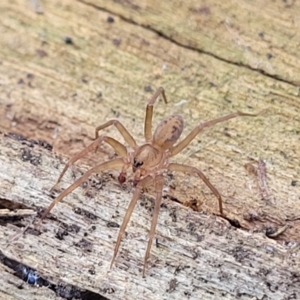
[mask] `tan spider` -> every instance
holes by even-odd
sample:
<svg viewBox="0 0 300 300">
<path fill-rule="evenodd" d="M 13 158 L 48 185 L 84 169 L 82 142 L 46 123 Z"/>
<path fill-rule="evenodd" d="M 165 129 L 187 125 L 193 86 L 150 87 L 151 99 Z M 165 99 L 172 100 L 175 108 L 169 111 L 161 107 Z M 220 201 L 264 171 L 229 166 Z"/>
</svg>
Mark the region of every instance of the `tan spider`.
<svg viewBox="0 0 300 300">
<path fill-rule="evenodd" d="M 158 218 L 162 195 L 162 191 L 164 183 L 163 171 L 167 170 L 183 172 L 198 175 L 210 189 L 218 199 L 220 213 L 223 214 L 222 199 L 218 191 L 209 181 L 201 171 L 194 167 L 176 163 L 169 163 L 169 159 L 177 154 L 187 147 L 192 140 L 206 127 L 240 116 L 256 116 L 260 114 L 251 114 L 240 112 L 236 112 L 220 118 L 205 122 L 197 126 L 180 142 L 174 146 L 183 131 L 184 123 L 181 115 L 173 115 L 161 121 L 152 136 L 152 123 L 153 107 L 158 97 L 162 95 L 166 104 L 167 102 L 164 90 L 161 86 L 147 103 L 144 132 L 146 142 L 142 145 L 138 146 L 135 140 L 123 125 L 117 120 L 111 120 L 102 125 L 97 127 L 95 131 L 96 135 L 95 141 L 67 162 L 54 187 L 58 184 L 69 167 L 88 153 L 96 150 L 103 141 L 112 146 L 120 158 L 116 158 L 100 164 L 87 171 L 83 176 L 78 179 L 57 197 L 52 202 L 42 216 L 37 225 L 38 226 L 56 204 L 84 182 L 93 174 L 106 170 L 114 168 L 121 168 L 121 172 L 118 177 L 118 181 L 123 184 L 126 180 L 126 173 L 128 168 L 132 167 L 134 175 L 134 185 L 136 188 L 123 220 L 118 236 L 111 264 L 111 267 L 117 255 L 121 240 L 134 208 L 141 193 L 144 188 L 150 185 L 154 185 L 156 192 L 155 204 L 147 248 L 144 259 L 143 276 L 145 275 L 146 264 L 148 260 Z M 129 149 L 115 139 L 105 135 L 99 136 L 98 132 L 103 129 L 114 125 L 118 130 L 130 147 Z"/>
</svg>

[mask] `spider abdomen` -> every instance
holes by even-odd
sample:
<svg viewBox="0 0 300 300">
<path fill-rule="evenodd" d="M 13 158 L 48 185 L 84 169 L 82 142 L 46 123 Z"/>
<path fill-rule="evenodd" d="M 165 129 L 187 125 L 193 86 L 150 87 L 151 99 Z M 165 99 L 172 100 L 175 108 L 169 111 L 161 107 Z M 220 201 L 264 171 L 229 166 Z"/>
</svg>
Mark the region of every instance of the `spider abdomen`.
<svg viewBox="0 0 300 300">
<path fill-rule="evenodd" d="M 153 136 L 153 143 L 156 147 L 157 146 L 163 150 L 167 150 L 168 149 L 175 144 L 175 143 L 179 138 L 183 130 L 184 122 L 183 123 L 183 118 L 179 115 L 173 115 L 168 118 L 161 121 L 157 127 Z"/>
</svg>

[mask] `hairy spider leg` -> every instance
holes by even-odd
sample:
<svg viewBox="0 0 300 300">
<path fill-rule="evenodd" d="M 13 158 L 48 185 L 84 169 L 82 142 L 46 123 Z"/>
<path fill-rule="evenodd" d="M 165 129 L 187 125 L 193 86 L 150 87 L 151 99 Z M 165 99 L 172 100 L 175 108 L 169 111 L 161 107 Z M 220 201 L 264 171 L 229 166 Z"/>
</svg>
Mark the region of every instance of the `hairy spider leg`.
<svg viewBox="0 0 300 300">
<path fill-rule="evenodd" d="M 151 142 L 152 138 L 152 121 L 153 111 L 153 107 L 158 97 L 162 94 L 163 98 L 165 103 L 167 103 L 167 98 L 166 100 L 165 92 L 163 87 L 159 87 L 155 94 L 149 99 L 146 109 L 146 113 L 144 127 L 144 134 L 146 142 Z"/>
<path fill-rule="evenodd" d="M 91 175 L 95 173 L 99 173 L 106 170 L 115 168 L 120 167 L 122 167 L 124 164 L 123 158 L 117 158 L 106 162 L 102 163 L 89 170 L 82 176 L 66 189 L 57 197 L 53 200 L 47 209 L 43 214 L 41 218 L 35 227 L 39 227 L 42 221 L 56 204 L 69 194 L 75 189 L 79 186 L 91 176 Z"/>
<path fill-rule="evenodd" d="M 246 113 L 238 111 L 222 117 L 209 121 L 202 123 L 197 126 L 180 142 L 176 145 L 171 148 L 170 151 L 170 156 L 174 156 L 180 152 L 189 145 L 192 140 L 206 127 L 210 127 L 218 123 L 234 118 L 238 116 L 247 116 L 254 117 L 260 115 L 266 111 L 264 110 L 256 114 L 254 114 Z"/>
<path fill-rule="evenodd" d="M 111 263 L 110 268 L 111 268 L 114 262 L 118 252 L 121 241 L 128 223 L 131 216 L 134 208 L 141 193 L 142 189 L 148 186 L 153 183 L 153 179 L 154 180 L 152 176 L 149 175 L 139 181 L 133 194 L 132 199 L 127 209 L 121 226 L 119 232 L 116 244 L 114 251 L 114 254 Z"/>
<path fill-rule="evenodd" d="M 149 238 L 147 247 L 144 259 L 143 273 L 143 277 L 145 277 L 145 272 L 147 264 L 148 259 L 150 255 L 150 252 L 154 236 L 157 223 L 158 219 L 161 202 L 162 196 L 162 191 L 164 184 L 164 179 L 162 175 L 160 175 L 155 178 L 155 187 L 156 193 L 155 204 L 153 214 L 150 231 L 149 234 Z"/>
<path fill-rule="evenodd" d="M 110 137 L 106 136 L 100 136 L 93 142 L 87 147 L 80 152 L 69 160 L 65 166 L 58 179 L 54 186 L 50 189 L 52 190 L 55 189 L 57 185 L 58 185 L 68 168 L 78 160 L 86 155 L 90 152 L 99 147 L 99 146 L 102 142 L 106 142 L 108 144 L 116 151 L 118 155 L 124 158 L 127 157 L 127 150 L 125 146 L 116 140 Z"/>
<path fill-rule="evenodd" d="M 168 170 L 172 171 L 176 171 L 186 173 L 195 174 L 199 176 L 203 181 L 210 189 L 217 198 L 219 203 L 219 210 L 221 215 L 223 215 L 222 199 L 220 194 L 217 189 L 213 186 L 205 175 L 198 169 L 197 168 L 182 164 L 172 163 L 170 163 L 167 168 Z"/>
</svg>

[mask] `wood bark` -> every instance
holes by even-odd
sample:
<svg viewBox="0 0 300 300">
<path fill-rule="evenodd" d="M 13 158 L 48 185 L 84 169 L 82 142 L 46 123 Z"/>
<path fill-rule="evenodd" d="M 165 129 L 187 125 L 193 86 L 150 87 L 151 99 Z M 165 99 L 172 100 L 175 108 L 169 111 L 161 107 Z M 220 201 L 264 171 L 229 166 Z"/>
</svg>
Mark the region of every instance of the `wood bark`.
<svg viewBox="0 0 300 300">
<path fill-rule="evenodd" d="M 17 0 L 0 4 L 0 169 L 0 243 L 1 293 L 8 299 L 65 299 L 73 297 L 119 299 L 300 299 L 299 274 L 300 177 L 299 56 L 299 25 L 300 4 L 295 1 L 276 2 L 272 1 L 212 1 L 208 3 L 196 1 L 175 2 L 171 5 L 166 1 L 47 1 L 26 3 Z M 109 119 L 118 118 L 142 144 L 145 104 L 159 86 L 165 87 L 168 103 L 158 102 L 154 109 L 154 127 L 163 118 L 175 113 L 183 115 L 185 122 L 184 136 L 199 123 L 239 110 L 252 113 L 267 109 L 266 114 L 253 118 L 237 118 L 203 131 L 174 161 L 194 166 L 202 170 L 222 194 L 226 218 L 219 216 L 217 199 L 197 177 L 181 174 L 166 175 L 166 186 L 156 234 L 158 243 L 152 248 L 147 277 L 142 279 L 141 271 L 153 203 L 152 190 L 145 191 L 134 212 L 115 264 L 110 271 L 109 266 L 118 230 L 133 192 L 131 181 L 121 186 L 115 182 L 119 171 L 110 171 L 92 177 L 87 185 L 79 188 L 55 207 L 43 224 L 40 234 L 33 230 L 32 222 L 40 210 L 48 206 L 53 197 L 95 164 L 113 158 L 114 152 L 107 146 L 81 160 L 69 170 L 56 193 L 49 192 L 67 160 L 88 145 L 94 139 L 94 128 Z M 47 283 L 40 288 L 27 282 L 29 269 Z M 115 128 L 108 128 L 105 133 L 122 140 Z M 29 226 L 26 233 L 22 234 L 25 226 Z"/>
</svg>

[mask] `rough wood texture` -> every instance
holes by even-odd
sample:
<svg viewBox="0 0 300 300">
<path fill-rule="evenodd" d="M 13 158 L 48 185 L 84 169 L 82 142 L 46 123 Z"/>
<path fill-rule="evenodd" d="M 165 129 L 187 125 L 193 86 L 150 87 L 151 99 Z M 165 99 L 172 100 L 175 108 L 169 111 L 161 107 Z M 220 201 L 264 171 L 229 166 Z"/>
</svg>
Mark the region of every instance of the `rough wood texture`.
<svg viewBox="0 0 300 300">
<path fill-rule="evenodd" d="M 175 174 L 167 179 L 165 206 L 160 215 L 157 233 L 160 247 L 153 247 L 147 279 L 141 279 L 141 269 L 150 218 L 151 196 L 145 195 L 136 209 L 115 267 L 107 271 L 118 229 L 109 227 L 110 220 L 120 224 L 132 193 L 130 183 L 121 188 L 114 179 L 116 171 L 94 178 L 88 191 L 77 190 L 55 208 L 43 227 L 45 232 L 38 236 L 29 233 L 6 247 L 19 226 L 30 224 L 31 216 L 21 219 L 9 217 L 0 223 L 1 251 L 7 256 L 33 268 L 53 284 L 69 284 L 112 299 L 183 299 L 219 299 L 295 299 L 299 298 L 299 222 L 300 150 L 299 53 L 299 21 L 300 7 L 298 2 L 264 1 L 264 8 L 260 1 L 229 1 L 202 3 L 195 1 L 167 3 L 157 1 L 47 1 L 43 2 L 44 15 L 35 13 L 28 3 L 16 0 L 0 4 L 0 131 L 24 135 L 28 140 L 22 142 L 18 136 L 1 136 L 0 153 L 0 194 L 3 219 L 4 209 L 27 209 L 26 214 L 31 214 L 33 209 L 46 208 L 51 200 L 50 189 L 63 167 L 62 156 L 69 158 L 93 141 L 94 127 L 116 116 L 142 142 L 145 103 L 159 85 L 165 88 L 169 104 L 158 103 L 154 114 L 156 123 L 166 115 L 180 112 L 186 121 L 185 134 L 200 122 L 238 110 L 255 112 L 268 108 L 267 114 L 256 118 L 239 118 L 217 126 L 202 133 L 175 161 L 199 167 L 223 195 L 225 215 L 243 228 L 235 229 L 224 219 L 217 216 L 217 201 L 204 184 L 195 178 Z M 109 147 L 104 147 L 103 151 L 80 162 L 74 173 L 76 177 L 95 162 L 103 161 L 114 154 Z M 13 297 L 24 291 L 12 287 L 13 274 L 1 266 L 7 276 L 1 281 L 1 291 Z M 42 299 L 42 292 L 24 283 L 31 299 Z M 287 229 L 274 240 L 264 237 L 282 229 Z M 61 188 L 74 181 L 70 170 Z M 30 148 L 30 139 L 47 141 Z M 90 213 L 79 215 L 74 212 L 76 206 Z M 47 297 L 56 297 L 52 290 L 43 288 Z M 119 137 L 114 128 L 106 130 L 112 136 Z M 263 165 L 259 160 L 264 160 L 267 174 L 264 182 Z M 56 156 L 48 150 L 48 143 L 53 145 Z M 170 198 L 177 200 L 190 208 L 171 202 Z M 81 229 L 77 234 L 72 225 L 77 224 Z M 19 208 L 18 203 L 27 206 Z"/>
<path fill-rule="evenodd" d="M 141 275 L 142 264 L 150 218 L 146 198 L 139 204 L 132 218 L 127 237 L 122 244 L 122 249 L 114 267 L 109 272 L 109 266 L 118 229 L 112 225 L 112 221 L 120 224 L 131 195 L 131 188 L 122 189 L 108 177 L 101 182 L 101 188 L 96 191 L 94 186 L 100 186 L 95 178 L 88 195 L 97 194 L 93 199 L 80 189 L 72 195 L 72 201 L 65 201 L 56 208 L 55 215 L 58 219 L 48 219 L 43 226 L 42 234 L 36 237 L 31 230 L 23 237 L 16 238 L 22 231 L 8 220 L 5 226 L 1 226 L 0 236 L 2 253 L 7 256 L 37 269 L 40 275 L 57 284 L 69 284 L 106 296 L 110 299 L 133 299 L 137 297 L 144 299 L 184 299 L 214 299 L 221 297 L 225 299 L 292 299 L 293 295 L 299 295 L 299 251 L 293 242 L 285 246 L 266 237 L 264 233 L 253 233 L 236 229 L 223 219 L 190 210 L 167 200 L 161 211 L 157 232 L 159 246 L 152 249 L 150 267 L 144 280 Z M 54 155 L 38 146 L 31 148 L 6 137 L 1 137 L 1 171 L 0 197 L 32 207 L 43 207 L 49 203 L 49 189 L 53 181 L 58 175 L 62 164 Z M 11 289 L 20 283 L 7 278 L 0 289 L 6 294 L 17 297 L 24 290 Z M 40 295 L 36 296 L 33 291 L 32 298 L 39 299 Z M 64 186 L 73 180 L 69 177 Z M 74 172 L 73 176 L 78 176 L 78 172 Z"/>
<path fill-rule="evenodd" d="M 137 0 L 125 1 L 107 1 L 87 0 L 82 2 L 92 5 L 100 10 L 105 9 L 116 14 L 127 21 L 137 24 L 160 34 L 174 43 L 200 53 L 204 53 L 226 62 L 255 70 L 297 86 L 300 84 L 298 56 L 300 18 L 299 20 L 300 6 L 298 1 L 289 0 L 285 1 L 273 1 L 247 0 L 241 1 L 237 0 L 229 1 L 189 1 L 185 2 L 173 1 L 171 9 L 168 1 L 154 0 L 150 2 Z"/>
</svg>

